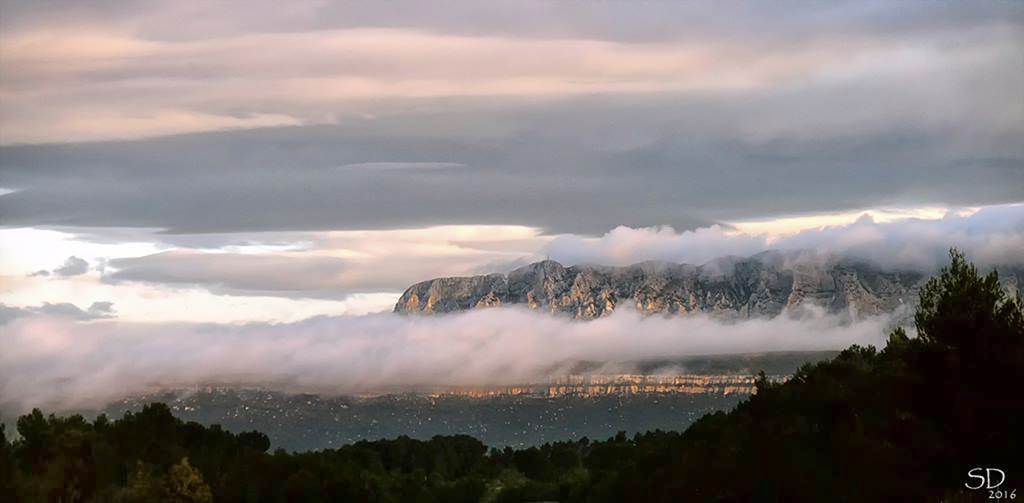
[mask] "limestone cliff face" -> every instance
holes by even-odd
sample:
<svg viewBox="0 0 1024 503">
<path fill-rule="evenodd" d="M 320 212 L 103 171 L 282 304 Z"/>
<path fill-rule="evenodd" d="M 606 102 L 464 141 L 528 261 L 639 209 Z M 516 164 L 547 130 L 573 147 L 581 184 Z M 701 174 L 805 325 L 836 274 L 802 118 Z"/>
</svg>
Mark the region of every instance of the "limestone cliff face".
<svg viewBox="0 0 1024 503">
<path fill-rule="evenodd" d="M 625 267 L 583 266 L 565 267 L 551 260 L 534 263 L 508 273 L 459 278 L 441 278 L 418 283 L 408 288 L 395 306 L 395 313 L 418 314 L 442 313 L 503 305 L 517 305 L 580 319 L 594 319 L 621 308 L 633 309 L 649 314 L 680 314 L 700 312 L 727 319 L 740 319 L 775 316 L 785 311 L 797 311 L 811 305 L 854 318 L 897 311 L 902 306 L 910 307 L 917 300 L 917 290 L 927 278 L 923 273 L 883 271 L 868 265 L 842 262 L 789 264 L 778 256 L 764 255 L 743 259 L 720 259 L 701 266 L 681 264 L 643 263 Z M 1017 272 L 1012 271 L 1004 277 L 1009 288 L 1016 290 L 1020 283 Z"/>
</svg>

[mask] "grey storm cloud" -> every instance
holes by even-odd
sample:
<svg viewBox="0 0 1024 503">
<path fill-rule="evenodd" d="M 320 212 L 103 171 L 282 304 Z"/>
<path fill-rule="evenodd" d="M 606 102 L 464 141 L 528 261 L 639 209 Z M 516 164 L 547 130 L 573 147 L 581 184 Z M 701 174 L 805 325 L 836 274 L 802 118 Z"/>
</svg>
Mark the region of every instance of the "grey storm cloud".
<svg viewBox="0 0 1024 503">
<path fill-rule="evenodd" d="M 719 221 L 885 205 L 982 205 L 1024 201 L 1024 109 L 1018 92 L 1024 85 L 1024 5 L 1006 2 L 976 5 L 892 3 L 820 4 L 783 11 L 770 1 L 739 4 L 684 3 L 452 2 L 446 10 L 427 5 L 297 2 L 282 10 L 260 2 L 244 9 L 214 2 L 201 9 L 204 23 L 188 23 L 198 12 L 175 2 L 98 2 L 4 3 L 8 66 L 0 85 L 19 100 L 6 100 L 0 163 L 2 186 L 17 191 L 0 196 L 0 226 L 154 227 L 175 233 L 404 228 L 453 223 L 531 225 L 553 232 L 599 234 L 617 226 L 670 225 L 683 231 Z M 46 38 L 54 27 L 83 26 L 66 40 Z M 121 137 L 143 129 L 156 138 Z"/>
</svg>

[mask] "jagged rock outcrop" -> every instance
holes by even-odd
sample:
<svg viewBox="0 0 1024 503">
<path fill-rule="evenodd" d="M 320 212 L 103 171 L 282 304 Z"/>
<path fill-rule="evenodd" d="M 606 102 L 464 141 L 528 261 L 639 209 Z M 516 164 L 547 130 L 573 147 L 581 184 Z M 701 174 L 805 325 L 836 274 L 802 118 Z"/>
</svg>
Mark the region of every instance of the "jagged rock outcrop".
<svg viewBox="0 0 1024 503">
<path fill-rule="evenodd" d="M 917 300 L 917 291 L 927 278 L 924 273 L 909 271 L 884 271 L 866 264 L 840 261 L 790 261 L 779 255 L 763 254 L 749 259 L 723 258 L 701 266 L 660 263 L 642 263 L 624 267 L 580 266 L 565 267 L 557 262 L 547 260 L 524 266 L 509 273 L 459 278 L 441 278 L 418 283 L 408 288 L 395 306 L 395 313 L 433 314 L 504 305 L 518 305 L 580 319 L 593 319 L 622 308 L 634 309 L 647 314 L 680 314 L 700 312 L 727 319 L 771 317 L 786 311 L 795 312 L 813 306 L 854 318 L 899 311 L 901 307 L 910 307 Z M 1008 288 L 1016 290 L 1021 283 L 1016 270 L 1003 276 Z"/>
</svg>

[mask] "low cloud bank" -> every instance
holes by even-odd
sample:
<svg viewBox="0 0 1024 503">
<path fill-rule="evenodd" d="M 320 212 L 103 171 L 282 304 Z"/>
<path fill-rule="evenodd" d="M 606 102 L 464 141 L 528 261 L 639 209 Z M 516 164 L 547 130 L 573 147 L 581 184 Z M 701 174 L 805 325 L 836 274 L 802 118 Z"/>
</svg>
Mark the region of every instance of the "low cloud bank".
<svg viewBox="0 0 1024 503">
<path fill-rule="evenodd" d="M 680 318 L 642 317 L 626 309 L 592 322 L 582 323 L 513 308 L 500 308 L 433 317 L 405 317 L 389 314 L 348 317 L 321 317 L 290 324 L 215 325 L 126 323 L 114 320 L 83 322 L 47 313 L 12 320 L 0 334 L 0 408 L 10 415 L 38 407 L 55 410 L 95 406 L 157 388 L 202 385 L 262 386 L 282 391 L 329 393 L 392 392 L 450 386 L 488 386 L 540 382 L 562 373 L 576 361 L 600 361 L 619 368 L 622 362 L 693 355 L 788 350 L 826 350 L 843 348 L 855 343 L 882 345 L 890 319 L 882 317 L 846 324 L 821 313 L 799 319 L 785 317 L 725 323 L 699 316 Z"/>
<path fill-rule="evenodd" d="M 741 234 L 719 225 L 680 233 L 668 227 L 633 228 L 619 227 L 598 238 L 564 235 L 551 242 L 547 249 L 548 256 L 566 264 L 592 263 L 614 265 L 625 265 L 650 260 L 701 264 L 723 256 L 748 256 L 770 250 L 865 260 L 887 268 L 931 271 L 948 262 L 948 249 L 954 246 L 965 253 L 969 259 L 982 266 L 1024 266 L 1024 205 L 1002 205 L 983 208 L 967 217 L 949 213 L 942 219 L 908 219 L 878 224 L 866 215 L 852 224 L 808 230 L 784 236 Z"/>
<path fill-rule="evenodd" d="M 876 223 L 868 215 L 854 222 L 780 235 L 741 232 L 719 225 L 680 232 L 668 227 L 618 227 L 598 238 L 574 234 L 546 235 L 536 228 L 511 226 L 459 226 L 383 231 L 301 233 L 288 237 L 293 245 L 305 243 L 306 248 L 285 251 L 264 245 L 265 250 L 240 252 L 216 251 L 185 247 L 172 251 L 110 260 L 102 281 L 110 283 L 137 282 L 177 285 L 196 285 L 223 294 L 321 298 L 333 298 L 359 291 L 399 291 L 417 282 L 437 277 L 462 276 L 502 272 L 548 257 L 567 265 L 580 264 L 625 265 L 651 260 L 700 265 L 725 256 L 746 257 L 770 250 L 790 252 L 803 258 L 818 259 L 832 257 L 870 261 L 885 269 L 912 270 L 929 273 L 948 262 L 948 248 L 957 247 L 979 266 L 1024 266 L 1024 204 L 985 207 L 967 216 L 951 213 L 939 219 L 916 218 Z"/>
</svg>

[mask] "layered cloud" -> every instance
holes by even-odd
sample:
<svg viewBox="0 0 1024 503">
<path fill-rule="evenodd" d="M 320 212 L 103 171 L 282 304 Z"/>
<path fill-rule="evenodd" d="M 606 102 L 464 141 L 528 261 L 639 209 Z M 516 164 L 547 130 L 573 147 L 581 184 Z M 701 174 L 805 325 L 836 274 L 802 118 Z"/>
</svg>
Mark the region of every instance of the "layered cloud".
<svg viewBox="0 0 1024 503">
<path fill-rule="evenodd" d="M 158 283 L 220 285 L 237 290 L 306 291 L 341 289 L 346 287 L 341 277 L 347 267 L 346 260 L 335 257 L 309 256 L 282 254 L 256 254 L 210 253 L 182 251 L 170 251 L 144 257 L 113 259 L 108 266 L 117 270 L 107 276 L 110 281 L 141 280 Z"/>
<path fill-rule="evenodd" d="M 197 285 L 222 293 L 241 295 L 257 294 L 296 297 L 340 297 L 354 292 L 377 291 L 399 292 L 425 275 L 456 276 L 507 270 L 528 263 L 552 237 L 541 235 L 538 230 L 519 226 L 444 226 L 431 228 L 384 231 L 344 231 L 280 234 L 181 236 L 169 237 L 178 247 L 170 251 L 141 256 L 110 259 L 101 280 L 112 285 L 136 282 L 176 285 Z"/>
<path fill-rule="evenodd" d="M 163 1 L 125 5 L 90 1 L 3 5 L 0 88 L 3 99 L 0 166 L 8 193 L 0 196 L 2 225 L 156 228 L 178 233 L 419 228 L 447 224 L 520 224 L 555 233 L 597 234 L 619 226 L 669 225 L 683 231 L 724 221 L 894 205 L 976 206 L 1024 200 L 1022 109 L 1024 9 L 1008 2 L 973 5 L 822 4 L 781 11 L 767 1 L 726 6 L 699 3 L 589 4 L 537 1 L 497 3 L 449 2 L 443 12 L 398 2 L 389 7 L 310 1 L 286 9 L 261 2 L 241 8 L 213 1 L 190 7 Z"/>
<path fill-rule="evenodd" d="M 199 285 L 221 293 L 317 297 L 341 296 L 356 291 L 399 291 L 416 282 L 431 278 L 502 272 L 547 257 L 567 264 L 627 265 L 650 260 L 700 265 L 718 258 L 730 256 L 746 257 L 767 251 L 784 252 L 795 260 L 849 259 L 870 262 L 887 269 L 933 272 L 948 260 L 948 250 L 955 246 L 980 265 L 1024 267 L 1024 205 L 1007 205 L 946 214 L 932 218 L 901 218 L 876 223 L 869 213 L 848 215 L 849 224 L 815 226 L 813 217 L 802 218 L 802 231 L 781 225 L 778 233 L 739 231 L 749 225 L 715 226 L 680 232 L 667 227 L 647 228 L 619 227 L 599 237 L 572 235 L 544 236 L 539 230 L 512 226 L 449 227 L 419 230 L 310 233 L 290 236 L 297 249 L 268 248 L 260 253 L 258 244 L 252 244 L 246 252 L 185 248 L 156 254 L 109 260 L 103 280 L 109 283 L 141 282 L 157 284 Z M 840 217 L 826 214 L 818 219 L 826 224 Z M 762 221 L 749 226 L 762 231 L 771 227 Z M 898 212 L 876 212 L 881 220 Z"/>
<path fill-rule="evenodd" d="M 644 93 L 764 90 L 791 83 L 826 88 L 837 81 L 885 76 L 897 67 L 921 77 L 962 77 L 965 70 L 999 71 L 988 65 L 1006 58 L 1020 39 L 1020 10 L 1008 5 L 985 5 L 969 11 L 951 6 L 881 12 L 876 8 L 807 7 L 782 18 L 763 5 L 719 7 L 652 4 L 640 8 L 606 5 L 569 9 L 555 2 L 506 3 L 507 20 L 484 20 L 478 6 L 453 1 L 450 16 L 406 17 L 422 8 L 406 5 L 403 12 L 366 6 L 331 7 L 312 1 L 296 11 L 307 13 L 297 19 L 278 16 L 279 6 L 257 5 L 235 10 L 207 3 L 201 8 L 179 8 L 172 2 L 148 2 L 140 10 L 86 1 L 76 5 L 49 5 L 37 9 L 5 4 L 3 59 L 7 70 L 0 84 L 6 96 L 3 143 L 120 139 L 187 132 L 335 122 L 360 111 L 380 110 L 380 106 L 352 103 L 390 98 L 567 96 L 602 93 Z M 818 118 L 813 121 L 842 125 L 865 111 L 854 111 L 839 118 Z M 559 20 L 541 29 L 529 26 L 539 14 Z M 258 22 L 239 20 L 237 10 L 253 11 Z M 789 114 L 800 123 L 809 119 L 801 114 Z M 921 85 L 932 93 L 949 91 Z M 161 19 L 179 29 L 169 32 Z M 772 136 L 760 126 L 758 134 Z"/>
<path fill-rule="evenodd" d="M 807 47 L 791 46 L 771 47 L 755 53 L 747 44 L 722 41 L 629 43 L 583 39 L 539 39 L 441 34 L 421 31 L 376 28 L 249 34 L 226 38 L 180 41 L 154 41 L 123 33 L 60 31 L 16 33 L 6 39 L 6 62 L 13 76 L 4 80 L 5 91 L 20 99 L 9 105 L 5 143 L 122 139 L 188 132 L 336 122 L 353 113 L 351 102 L 389 98 L 424 98 L 490 96 L 551 97 L 600 93 L 672 92 L 759 88 L 791 80 L 809 78 L 829 70 L 840 52 L 855 49 L 869 57 L 880 49 L 878 40 L 853 40 Z"/>
<path fill-rule="evenodd" d="M 882 317 L 844 325 L 823 314 L 799 320 L 782 317 L 725 324 L 702 317 L 672 318 L 643 318 L 626 310 L 586 324 L 517 309 L 502 308 L 438 317 L 405 317 L 388 314 L 353 317 L 322 317 L 291 324 L 222 325 L 130 323 L 114 321 L 75 322 L 61 317 L 42 315 L 12 320 L 0 334 L 0 407 L 9 412 L 22 412 L 35 405 L 55 409 L 99 406 L 109 401 L 158 388 L 215 385 L 263 386 L 277 390 L 343 394 L 419 390 L 459 386 L 480 386 L 537 383 L 565 373 L 577 361 L 604 362 L 621 370 L 638 361 L 690 355 L 781 350 L 834 350 L 853 344 L 881 344 L 888 321 Z"/>
</svg>

